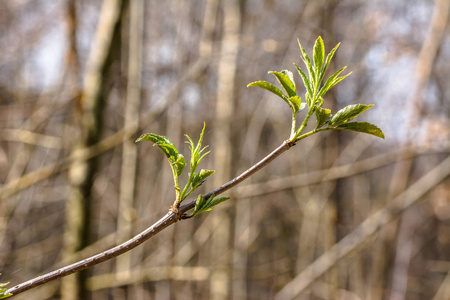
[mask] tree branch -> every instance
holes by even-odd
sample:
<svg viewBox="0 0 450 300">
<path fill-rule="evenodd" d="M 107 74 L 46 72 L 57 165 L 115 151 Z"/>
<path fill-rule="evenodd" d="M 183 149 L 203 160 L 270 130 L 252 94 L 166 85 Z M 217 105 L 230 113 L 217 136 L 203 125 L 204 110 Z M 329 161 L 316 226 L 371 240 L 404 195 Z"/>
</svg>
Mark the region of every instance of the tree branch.
<svg viewBox="0 0 450 300">
<path fill-rule="evenodd" d="M 123 243 L 115 247 L 85 259 L 37 277 L 15 286 L 6 291 L 14 296 L 33 288 L 51 281 L 70 275 L 116 257 L 138 246 L 179 220 L 189 218 L 184 214 L 195 207 L 195 200 L 189 203 L 180 207 L 177 215 L 170 211 L 158 221 L 139 234 Z M 204 198 L 207 199 L 213 195 L 219 195 L 234 187 L 257 172 L 283 153 L 291 148 L 295 143 L 286 141 L 272 152 L 250 168 L 245 171 L 241 174 L 215 190 L 205 195 Z"/>
</svg>

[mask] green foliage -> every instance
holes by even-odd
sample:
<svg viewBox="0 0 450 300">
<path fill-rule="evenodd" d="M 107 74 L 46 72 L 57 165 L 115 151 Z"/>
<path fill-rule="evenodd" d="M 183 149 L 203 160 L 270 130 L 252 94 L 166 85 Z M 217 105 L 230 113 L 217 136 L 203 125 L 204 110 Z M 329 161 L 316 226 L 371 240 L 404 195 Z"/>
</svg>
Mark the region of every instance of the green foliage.
<svg viewBox="0 0 450 300">
<path fill-rule="evenodd" d="M 194 177 L 191 183 L 192 190 L 193 189 L 195 189 L 201 185 L 206 179 L 206 178 L 215 173 L 215 171 L 213 170 L 209 170 L 201 169 Z"/>
<path fill-rule="evenodd" d="M 247 87 L 254 86 L 262 88 L 267 90 L 273 93 L 287 102 L 286 97 L 281 90 L 272 84 L 265 81 L 255 81 L 257 82 L 253 82 L 247 85 Z"/>
<path fill-rule="evenodd" d="M 151 141 L 163 151 L 169 162 L 173 172 L 173 176 L 175 187 L 176 198 L 173 207 L 178 207 L 182 201 L 186 199 L 194 190 L 201 186 L 204 181 L 216 171 L 203 169 L 197 172 L 198 165 L 209 152 L 204 152 L 208 146 L 202 147 L 202 143 L 205 130 L 205 123 L 197 143 L 196 145 L 188 135 L 186 135 L 190 149 L 191 154 L 189 178 L 183 189 L 180 188 L 178 182 L 178 178 L 182 173 L 186 164 L 185 158 L 178 150 L 172 142 L 166 137 L 150 133 L 144 134 L 136 140 L 136 142 L 143 141 Z M 210 207 L 216 204 L 208 206 Z M 207 202 L 210 204 L 211 201 Z"/>
<path fill-rule="evenodd" d="M 319 36 L 315 43 L 313 50 L 314 69 L 315 71 L 316 77 L 316 81 L 319 81 L 319 78 L 322 72 L 323 63 L 325 54 L 325 49 L 323 41 L 321 37 Z"/>
<path fill-rule="evenodd" d="M 328 78 L 323 86 L 319 92 L 319 96 L 321 96 L 325 95 L 325 93 L 339 82 L 346 78 L 346 77 L 350 75 L 350 73 L 342 77 L 338 77 L 339 74 L 343 72 L 346 68 L 347 67 L 343 67 Z"/>
<path fill-rule="evenodd" d="M 198 141 L 196 146 L 192 140 L 187 134 L 186 136 L 188 140 L 187 142 L 189 145 L 191 153 L 190 167 L 189 178 L 181 194 L 181 202 L 192 193 L 196 189 L 210 176 L 216 171 L 203 169 L 196 173 L 197 168 L 199 164 L 202 160 L 209 152 L 203 153 L 208 146 L 202 148 L 202 144 L 205 128 L 205 123 L 204 125 Z"/>
<path fill-rule="evenodd" d="M 364 122 L 348 122 L 350 123 L 345 123 L 331 129 L 345 130 L 349 130 L 370 134 L 384 139 L 385 137 L 383 132 L 375 125 L 370 123 Z"/>
<path fill-rule="evenodd" d="M 354 105 L 349 105 L 341 109 L 331 118 L 330 123 L 329 121 L 330 126 L 333 126 L 348 122 L 354 118 L 358 115 L 370 108 L 374 106 L 373 104 L 371 105 L 357 104 L 352 104 Z"/>
<path fill-rule="evenodd" d="M 179 153 L 177 149 L 173 143 L 166 137 L 150 133 L 148 134 L 144 134 L 135 141 L 137 142 L 144 141 L 150 141 L 160 148 L 166 156 L 171 166 L 173 173 L 176 177 L 180 176 L 186 164 L 186 162 L 183 155 Z"/>
<path fill-rule="evenodd" d="M 301 139 L 323 130 L 351 130 L 371 134 L 384 139 L 384 134 L 377 126 L 367 123 L 347 123 L 355 117 L 373 106 L 373 105 L 356 104 L 345 107 L 332 116 L 330 109 L 321 107 L 324 105 L 324 97 L 328 91 L 351 74 L 351 72 L 341 77 L 340 75 L 347 68 L 344 66 L 329 77 L 323 82 L 327 70 L 334 55 L 340 44 L 337 44 L 328 54 L 325 59 L 325 45 L 320 35 L 315 42 L 313 49 L 312 61 L 298 39 L 298 43 L 301 53 L 301 58 L 306 67 L 307 73 L 304 72 L 298 65 L 294 63 L 296 68 L 305 88 L 305 103 L 301 103 L 301 98 L 297 94 L 297 89 L 295 85 L 292 73 L 286 70 L 280 72 L 272 71 L 268 72 L 275 76 L 280 84 L 286 92 L 285 94 L 275 86 L 265 81 L 259 81 L 251 83 L 247 86 L 255 86 L 263 88 L 272 92 L 284 100 L 290 107 L 292 111 L 292 118 L 291 133 L 289 141 L 293 143 Z M 316 119 L 316 126 L 314 130 L 306 134 L 300 135 L 307 125 L 310 118 L 315 112 Z M 308 105 L 308 113 L 301 124 L 297 129 L 296 124 L 297 113 L 305 108 Z"/>
<path fill-rule="evenodd" d="M 324 125 L 326 121 L 327 121 L 331 114 L 331 110 L 317 106 L 316 105 L 315 111 L 317 123 L 316 128 L 317 129 Z"/>
<path fill-rule="evenodd" d="M 293 77 L 292 73 L 286 70 L 284 70 L 280 72 L 273 71 L 269 71 L 270 74 L 273 74 L 284 89 L 289 97 L 297 96 L 296 95 L 296 89 L 295 85 L 291 79 Z M 288 73 L 289 74 L 291 75 L 289 77 Z"/>
<path fill-rule="evenodd" d="M 314 69 L 312 65 L 311 60 L 308 55 L 304 48 L 302 46 L 299 40 L 298 39 L 298 44 L 300 48 L 302 55 L 302 60 L 307 68 L 309 76 L 309 80 L 311 88 L 312 87 L 314 87 L 316 82 L 316 75 Z"/>
<path fill-rule="evenodd" d="M 189 217 L 193 217 L 201 213 L 205 212 L 210 211 L 212 207 L 216 205 L 229 199 L 229 197 L 224 197 L 214 198 L 215 194 L 212 194 L 209 198 L 205 199 L 202 195 L 199 195 L 196 201 L 194 209 L 190 215 L 187 216 Z"/>
<path fill-rule="evenodd" d="M 375 105 L 355 104 L 349 105 L 339 110 L 336 114 L 332 115 L 330 109 L 322 107 L 325 102 L 324 97 L 328 91 L 351 74 L 340 76 L 346 67 L 341 68 L 326 79 L 324 83 L 325 74 L 336 51 L 340 44 L 336 45 L 325 57 L 325 45 L 320 35 L 315 42 L 311 59 L 299 41 L 298 42 L 301 53 L 301 59 L 305 65 L 307 72 L 306 74 L 298 65 L 294 64 L 302 80 L 305 90 L 305 103 L 303 103 L 301 97 L 297 94 L 298 90 L 295 84 L 293 73 L 287 70 L 277 71 L 269 71 L 268 73 L 274 75 L 276 79 L 284 91 L 269 82 L 263 81 L 257 81 L 250 83 L 248 87 L 254 86 L 267 90 L 279 97 L 290 107 L 292 114 L 291 134 L 287 142 L 292 144 L 315 133 L 327 130 L 348 130 L 365 133 L 384 138 L 383 132 L 375 125 L 365 122 L 349 122 L 357 116 Z M 201 169 L 197 171 L 198 166 L 201 161 L 209 152 L 204 152 L 207 146 L 202 148 L 203 137 L 205 129 L 204 125 L 197 144 L 186 134 L 191 154 L 189 180 L 181 191 L 177 181 L 186 165 L 185 158 L 168 138 L 154 134 L 144 134 L 137 141 L 151 141 L 162 150 L 169 162 L 172 169 L 175 185 L 176 199 L 172 207 L 175 211 L 182 201 L 187 197 L 215 172 L 214 170 Z M 222 197 L 215 199 L 213 194 L 209 197 L 198 196 L 194 208 L 188 218 L 210 210 L 214 206 L 230 198 Z M 316 118 L 316 126 L 314 130 L 301 134 L 306 127 L 310 118 L 314 113 Z M 298 129 L 296 123 L 297 113 L 308 107 L 307 113 Z"/>
<path fill-rule="evenodd" d="M 308 106 L 311 106 L 311 102 L 310 102 L 313 98 L 313 92 L 310 81 L 305 73 L 302 71 L 300 67 L 299 67 L 294 63 L 301 77 L 306 89 L 306 99 Z"/>
<path fill-rule="evenodd" d="M 296 113 L 301 110 L 305 107 L 305 103 L 304 105 L 302 105 L 301 98 L 297 95 L 296 95 L 289 98 L 289 102 L 291 103 L 293 111 Z"/>
<path fill-rule="evenodd" d="M 259 81 L 253 82 L 247 85 L 248 87 L 253 86 L 259 87 L 267 90 L 273 93 L 282 99 L 288 104 L 291 109 L 293 114 L 295 114 L 306 106 L 301 105 L 301 99 L 296 93 L 296 88 L 292 72 L 286 70 L 280 72 L 272 71 L 267 72 L 274 75 L 287 94 L 287 95 L 283 93 L 280 89 L 268 82 L 264 81 Z"/>
<path fill-rule="evenodd" d="M 8 297 L 12 296 L 12 294 L 5 292 L 8 290 L 5 287 L 10 283 L 8 282 L 4 283 L 0 283 L 0 299 L 8 298 Z"/>
</svg>

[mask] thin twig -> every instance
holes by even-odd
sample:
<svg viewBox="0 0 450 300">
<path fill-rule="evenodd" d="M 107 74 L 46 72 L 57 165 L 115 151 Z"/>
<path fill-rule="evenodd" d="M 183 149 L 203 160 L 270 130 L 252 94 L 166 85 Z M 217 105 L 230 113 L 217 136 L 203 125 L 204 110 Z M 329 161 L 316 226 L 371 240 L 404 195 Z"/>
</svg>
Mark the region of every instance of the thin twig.
<svg viewBox="0 0 450 300">
<path fill-rule="evenodd" d="M 154 224 L 142 232 L 131 239 L 115 247 L 88 258 L 67 266 L 48 273 L 25 282 L 17 285 L 8 290 L 7 293 L 9 293 L 13 296 L 17 295 L 25 291 L 54 280 L 75 273 L 116 257 L 136 247 L 152 237 L 164 229 L 177 221 L 177 216 L 171 212 L 168 212 L 167 214 Z"/>
</svg>

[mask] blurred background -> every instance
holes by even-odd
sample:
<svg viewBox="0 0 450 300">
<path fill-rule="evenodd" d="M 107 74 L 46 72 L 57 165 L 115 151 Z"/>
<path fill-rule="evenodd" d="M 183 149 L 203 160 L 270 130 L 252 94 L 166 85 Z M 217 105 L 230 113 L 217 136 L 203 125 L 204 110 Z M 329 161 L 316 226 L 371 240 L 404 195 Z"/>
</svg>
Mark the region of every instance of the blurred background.
<svg viewBox="0 0 450 300">
<path fill-rule="evenodd" d="M 184 133 L 196 140 L 206 121 L 205 141 L 212 153 L 203 160 L 202 167 L 217 170 L 198 192 L 207 193 L 246 170 L 288 138 L 290 130 L 290 108 L 270 92 L 245 86 L 259 79 L 277 83 L 267 71 L 295 70 L 294 62 L 303 68 L 297 38 L 310 54 L 316 37 L 323 36 L 327 52 L 341 42 L 328 74 L 346 65 L 353 74 L 326 94 L 325 105 L 334 112 L 351 103 L 377 104 L 357 119 L 379 125 L 387 139 L 351 132 L 332 132 L 315 135 L 300 142 L 268 166 L 227 194 L 231 200 L 196 218 L 177 223 L 130 252 L 85 271 L 20 294 L 17 299 L 411 299 L 450 299 L 450 77 L 449 0 L 323 0 L 319 1 L 193 0 L 148 1 L 138 0 L 64 0 L 54 1 L 8 0 L 0 3 L 0 282 L 16 284 L 121 243 L 157 221 L 166 213 L 174 199 L 172 173 L 161 151 L 147 142 L 133 143 L 140 134 L 150 132 L 168 136 L 188 158 L 189 150 Z M 294 74 L 302 99 L 304 93 L 299 76 Z"/>
</svg>

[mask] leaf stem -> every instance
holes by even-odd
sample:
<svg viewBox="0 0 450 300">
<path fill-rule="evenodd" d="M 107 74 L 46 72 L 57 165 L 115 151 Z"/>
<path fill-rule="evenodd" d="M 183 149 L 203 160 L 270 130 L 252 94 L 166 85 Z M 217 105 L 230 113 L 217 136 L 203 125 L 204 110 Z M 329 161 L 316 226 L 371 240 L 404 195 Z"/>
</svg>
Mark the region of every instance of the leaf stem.
<svg viewBox="0 0 450 300">
<path fill-rule="evenodd" d="M 315 129 L 304 134 L 296 138 L 296 142 L 301 140 L 312 135 L 322 131 L 329 130 L 326 128 L 318 128 L 320 129 Z"/>
<path fill-rule="evenodd" d="M 178 183 L 178 176 L 175 169 L 171 163 L 171 168 L 172 168 L 174 184 L 175 192 L 175 200 L 171 208 L 171 211 L 172 209 L 174 213 L 177 213 L 178 208 L 182 200 L 181 199 L 181 190 Z"/>
<path fill-rule="evenodd" d="M 299 140 L 298 137 L 303 130 L 304 130 L 307 125 L 310 118 L 314 112 L 314 106 L 311 106 L 309 109 L 307 114 L 305 118 L 299 128 L 295 134 L 293 138 L 291 138 L 291 141 L 295 142 Z"/>
<path fill-rule="evenodd" d="M 296 132 L 296 112 L 292 111 L 292 120 L 291 129 L 290 140 L 293 140 L 295 138 Z"/>
<path fill-rule="evenodd" d="M 193 190 L 190 190 L 189 187 L 190 187 L 194 177 L 195 173 L 195 168 L 193 171 L 192 168 L 190 174 L 189 172 L 189 177 L 188 181 L 185 186 L 182 192 L 180 198 L 182 202 L 186 197 L 188 197 L 190 195 Z"/>
</svg>

